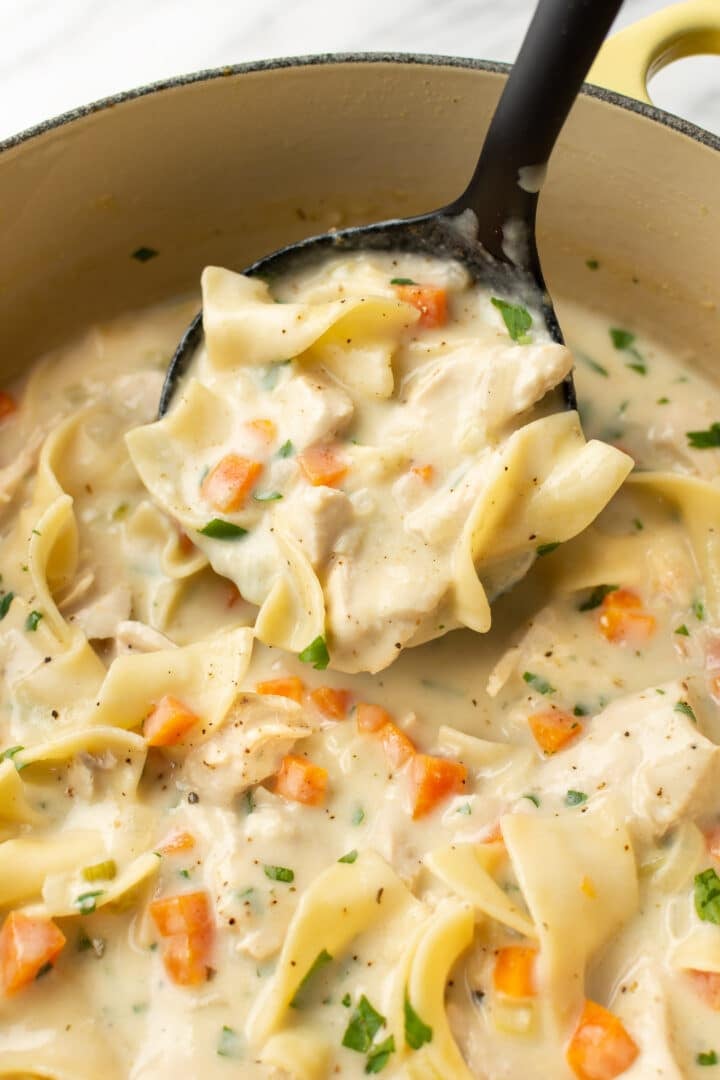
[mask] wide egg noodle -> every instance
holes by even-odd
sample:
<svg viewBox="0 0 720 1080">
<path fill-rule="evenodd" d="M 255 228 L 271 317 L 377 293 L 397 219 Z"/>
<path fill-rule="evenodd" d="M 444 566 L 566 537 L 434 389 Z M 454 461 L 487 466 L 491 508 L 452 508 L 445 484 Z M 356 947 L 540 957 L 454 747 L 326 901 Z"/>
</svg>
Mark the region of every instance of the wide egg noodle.
<svg viewBox="0 0 720 1080">
<path fill-rule="evenodd" d="M 44 771 L 61 766 L 80 756 L 110 756 L 113 763 L 112 774 L 123 793 L 127 796 L 136 792 L 147 754 L 147 745 L 141 736 L 116 727 L 88 726 L 62 732 L 45 741 L 24 747 L 12 756 L 17 769 L 21 769 L 23 777 L 32 780 Z"/>
<path fill-rule="evenodd" d="M 77 871 L 88 865 L 96 864 L 103 859 L 105 848 L 101 833 L 96 831 L 68 830 L 39 836 L 20 837 L 0 843 L 0 907 L 10 906 L 39 897 L 45 880 L 49 875 Z"/>
<path fill-rule="evenodd" d="M 3 834 L 3 828 L 9 825 L 14 826 L 24 825 L 41 826 L 45 823 L 44 815 L 32 807 L 28 801 L 24 785 L 15 763 L 11 760 L 0 761 L 0 839 L 6 838 Z"/>
<path fill-rule="evenodd" d="M 137 857 L 120 870 L 112 880 L 89 884 L 77 874 L 76 870 L 48 874 L 43 882 L 42 893 L 42 903 L 29 909 L 28 913 L 39 917 L 60 918 L 81 915 L 78 903 L 78 897 L 89 891 L 97 893 L 93 898 L 94 910 L 108 906 L 125 907 L 136 900 L 138 891 L 152 880 L 159 870 L 161 857 L 157 852 L 149 851 Z"/>
<path fill-rule="evenodd" d="M 493 864 L 497 862 L 503 846 L 498 844 L 463 844 L 459 843 L 431 851 L 424 858 L 425 865 L 458 897 L 472 905 L 478 915 L 487 916 L 519 933 L 532 938 L 537 938 L 537 931 L 533 922 L 497 883 L 492 875 Z"/>
<path fill-rule="evenodd" d="M 143 499 L 124 523 L 124 539 L 130 555 L 146 560 L 156 571 L 174 579 L 184 579 L 192 576 L 208 565 L 207 556 L 194 545 L 184 545 L 177 527 L 151 502 Z"/>
<path fill-rule="evenodd" d="M 283 566 L 258 614 L 255 625 L 255 633 L 258 639 L 266 644 L 276 645 L 289 651 L 298 653 L 317 638 L 325 634 L 325 605 L 322 587 L 309 561 L 294 538 L 279 527 L 275 531 L 275 538 Z"/>
<path fill-rule="evenodd" d="M 468 517 L 453 558 L 456 616 L 461 623 L 481 633 L 488 632 L 491 620 L 488 597 L 509 585 L 526 571 L 539 544 L 567 541 L 587 527 L 616 492 L 632 468 L 632 460 L 622 452 L 595 440 L 585 443 L 576 412 L 565 412 L 541 418 L 516 431 L 491 466 L 488 478 Z"/>
<path fill-rule="evenodd" d="M 545 999 L 550 1009 L 551 1019 L 562 1035 L 567 1033 L 582 1004 L 586 963 L 637 910 L 639 901 L 635 860 L 629 834 L 606 802 L 601 808 L 582 814 L 554 817 L 516 813 L 501 818 L 502 831 L 516 877 L 535 925 L 540 944 L 540 961 Z"/>
<path fill-rule="evenodd" d="M 281 1070 L 281 1074 L 293 1080 L 327 1080 L 332 1048 L 326 1038 L 308 1023 L 301 1028 L 278 1032 L 269 1038 L 259 1054 L 259 1060 L 274 1070 Z"/>
</svg>

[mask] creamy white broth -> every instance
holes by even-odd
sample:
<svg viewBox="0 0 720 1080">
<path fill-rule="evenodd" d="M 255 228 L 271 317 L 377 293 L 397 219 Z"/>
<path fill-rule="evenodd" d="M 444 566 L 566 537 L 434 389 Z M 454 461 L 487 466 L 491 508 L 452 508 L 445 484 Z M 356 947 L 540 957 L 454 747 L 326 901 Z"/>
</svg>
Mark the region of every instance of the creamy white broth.
<svg viewBox="0 0 720 1080">
<path fill-rule="evenodd" d="M 287 652 L 255 643 L 240 689 L 251 692 L 260 681 L 296 674 L 307 687 L 335 686 L 387 709 L 420 751 L 466 762 L 469 780 L 428 816 L 412 820 L 409 764 L 393 769 L 378 738 L 358 731 L 356 719 L 328 720 L 304 703 L 301 713 L 315 729 L 292 749 L 328 771 L 328 796 L 322 808 L 285 800 L 260 783 L 233 795 L 233 761 L 204 777 L 185 763 L 198 744 L 197 732 L 183 748 L 120 751 L 77 751 L 64 760 L 24 764 L 32 746 L 88 724 L 71 702 L 97 692 L 97 673 L 87 657 L 73 687 L 17 687 L 35 649 L 43 680 L 64 660 L 28 580 L 33 570 L 12 524 L 37 492 L 35 460 L 3 508 L 2 586 L 28 603 L 0 621 L 5 674 L 0 745 L 15 762 L 33 822 L 7 818 L 5 789 L 0 788 L 3 840 L 47 836 L 58 849 L 79 851 L 66 867 L 71 899 L 111 884 L 82 881 L 82 868 L 115 858 L 119 874 L 177 830 L 193 834 L 195 847 L 161 859 L 124 905 L 55 916 L 67 941 L 52 970 L 0 1002 L 0 1074 L 74 1077 L 226 1076 L 363 1076 L 369 1055 L 340 1045 L 362 994 L 388 1021 L 373 1040 L 376 1048 L 391 1031 L 392 981 L 401 965 L 409 927 L 451 907 L 460 922 L 467 903 L 423 862 L 429 854 L 465 844 L 488 847 L 500 816 L 522 815 L 551 829 L 555 822 L 625 821 L 638 870 L 639 902 L 589 957 L 584 987 L 569 1006 L 588 996 L 617 1014 L 640 1050 L 626 1077 L 710 1076 L 697 1056 L 720 1050 L 720 1013 L 706 1004 L 674 956 L 697 929 L 720 932 L 693 912 L 693 876 L 716 863 L 690 830 L 712 826 L 720 809 L 714 795 L 686 805 L 674 787 L 694 751 L 676 737 L 677 768 L 670 770 L 651 732 L 695 723 L 677 703 L 691 708 L 712 779 L 715 758 L 701 734 L 720 740 L 712 695 L 716 614 L 707 573 L 677 506 L 651 486 L 630 482 L 585 534 L 539 557 L 526 579 L 495 601 L 490 634 L 456 631 L 403 653 L 377 675 L 316 671 Z M 193 570 L 194 553 L 160 511 L 154 511 L 124 451 L 123 431 L 152 420 L 161 369 L 194 305 L 185 303 L 118 320 L 47 359 L 16 395 L 21 408 L 3 424 L 2 467 L 7 467 L 79 406 L 93 409 L 68 442 L 55 468 L 63 490 L 70 492 L 79 529 L 78 565 L 67 582 L 55 565 L 48 574 L 69 626 L 85 624 L 104 663 L 163 645 L 157 634 L 183 647 L 253 621 L 255 610 L 208 567 Z M 515 1002 L 499 997 L 491 979 L 498 947 L 533 941 L 485 915 L 450 971 L 445 1000 L 451 1031 L 473 1077 L 572 1076 L 564 1057 L 575 1019 L 556 1026 L 545 1004 L 556 990 L 541 978 L 535 997 Z M 611 375 L 578 367 L 578 392 L 589 404 L 587 435 L 615 438 L 607 429 L 623 400 L 628 422 L 615 439 L 647 466 L 667 468 L 666 449 L 640 431 L 656 400 L 677 390 L 673 466 L 714 478 L 715 449 L 686 451 L 685 431 L 708 428 L 720 411 L 718 391 L 694 372 L 690 393 L 683 368 L 640 334 L 633 343 L 648 363 L 642 376 L 612 344 L 607 321 L 579 308 L 568 312 L 566 333 Z M 376 851 L 412 895 L 317 970 L 273 1033 L 287 1042 L 253 1039 L 253 1008 L 278 976 L 280 947 L 303 896 L 333 866 L 353 875 Z M 167 946 L 147 910 L 153 898 L 207 889 L 216 926 L 211 979 L 196 987 L 173 986 L 162 963 Z M 599 584 L 633 590 L 657 625 L 647 641 L 609 642 L 600 630 L 603 605 L 588 606 Z M 575 717 L 583 732 L 552 757 L 542 756 L 527 718 L 553 705 Z M 412 1068 L 459 1069 L 425 1056 L 442 1034 L 436 1022 L 433 1040 L 414 1052 L 397 1041 L 383 1075 L 430 1075 Z M 511 861 L 497 853 L 496 877 L 527 924 L 529 913 Z M 2 900 L 5 910 L 39 909 L 42 880 L 20 898 Z M 443 725 L 475 738 L 511 744 L 495 761 L 484 745 L 461 743 Z M 98 854 L 81 855 L 82 841 L 62 836 L 98 833 Z M 271 880 L 264 867 L 292 870 L 293 881 Z M 124 588 L 104 610 L 87 611 L 116 587 Z M 315 957 L 324 949 L 325 922 L 317 922 Z M 33 610 L 43 615 L 34 631 L 23 628 Z M 592 879 L 587 888 L 604 894 L 605 881 Z M 284 1052 L 294 1064 L 289 1073 L 278 1066 Z M 607 737 L 616 725 L 622 752 Z M 568 806 L 568 791 L 588 797 Z M 355 862 L 335 862 L 356 851 Z"/>
</svg>

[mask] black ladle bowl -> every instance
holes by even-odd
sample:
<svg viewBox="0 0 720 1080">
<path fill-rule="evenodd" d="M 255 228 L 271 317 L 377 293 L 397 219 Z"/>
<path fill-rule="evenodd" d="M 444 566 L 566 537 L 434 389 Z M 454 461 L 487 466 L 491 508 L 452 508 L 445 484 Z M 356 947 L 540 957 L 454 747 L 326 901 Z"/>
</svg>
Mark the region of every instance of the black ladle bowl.
<svg viewBox="0 0 720 1080">
<path fill-rule="evenodd" d="M 278 250 L 252 264 L 243 273 L 270 281 L 332 253 L 362 250 L 422 253 L 463 263 L 475 282 L 541 311 L 550 336 L 556 343 L 564 340 L 543 276 L 534 233 L 539 192 L 549 156 L 585 77 L 621 5 L 622 0 L 540 0 L 489 127 L 474 174 L 462 195 L 449 205 L 425 215 L 325 233 Z M 170 363 L 161 393 L 159 415 L 163 417 L 203 338 L 202 311 L 188 327 Z M 571 373 L 561 383 L 564 407 L 576 408 L 574 384 Z"/>
</svg>

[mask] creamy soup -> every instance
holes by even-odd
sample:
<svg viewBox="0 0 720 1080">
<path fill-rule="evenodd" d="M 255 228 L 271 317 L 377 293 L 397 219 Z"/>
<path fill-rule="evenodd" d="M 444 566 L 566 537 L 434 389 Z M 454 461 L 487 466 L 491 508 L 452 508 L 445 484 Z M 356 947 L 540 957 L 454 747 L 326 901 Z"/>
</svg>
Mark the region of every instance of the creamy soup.
<svg viewBox="0 0 720 1080">
<path fill-rule="evenodd" d="M 566 304 L 562 321 L 574 356 L 585 437 L 572 413 L 558 414 L 553 388 L 569 368 L 569 353 L 546 339 L 537 313 L 473 289 L 456 267 L 380 258 L 347 262 L 270 287 L 216 270 L 204 279 L 207 346 L 164 421 L 153 422 L 165 365 L 197 302 L 176 303 L 117 320 L 40 360 L 25 382 L 1 394 L 0 525 L 0 705 L 0 1076 L 119 1080 L 186 1076 L 315 1079 L 380 1074 L 417 1080 L 708 1077 L 720 1059 L 720 762 L 719 392 L 639 332 Z M 304 327 L 280 353 L 285 318 Z"/>
</svg>

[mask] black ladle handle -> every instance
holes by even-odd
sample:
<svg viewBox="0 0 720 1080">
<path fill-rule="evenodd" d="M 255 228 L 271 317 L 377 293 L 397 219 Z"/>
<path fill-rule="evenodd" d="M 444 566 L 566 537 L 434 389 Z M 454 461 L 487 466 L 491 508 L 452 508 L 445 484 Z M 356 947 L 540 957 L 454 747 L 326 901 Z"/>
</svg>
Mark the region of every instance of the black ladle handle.
<svg viewBox="0 0 720 1080">
<path fill-rule="evenodd" d="M 465 192 L 447 209 L 453 213 L 470 208 L 476 213 L 479 223 L 478 239 L 494 257 L 507 261 L 503 246 L 503 225 L 512 218 L 529 224 L 532 238 L 538 196 L 532 166 L 546 166 L 557 138 L 583 82 L 621 5 L 623 0 L 539 0 L 533 17 L 487 133 L 476 169 Z M 536 253 L 531 243 L 529 271 L 539 270 Z"/>
</svg>

